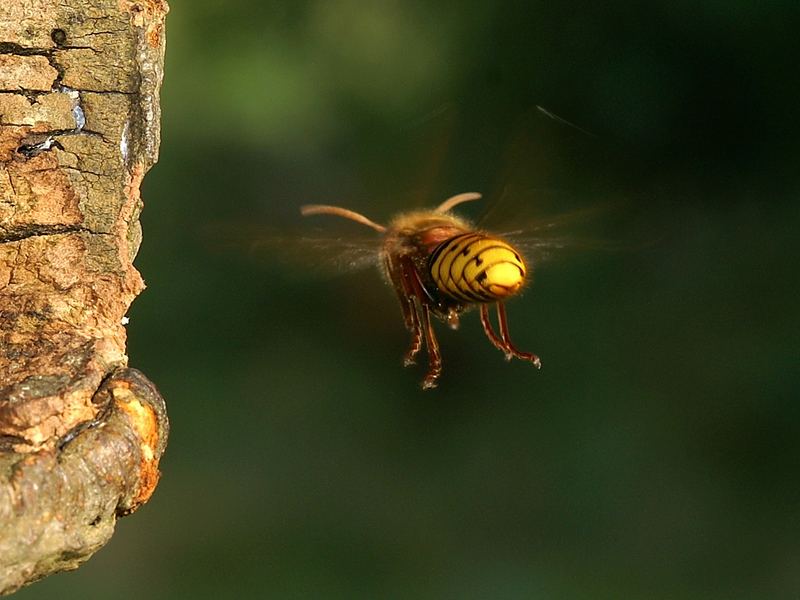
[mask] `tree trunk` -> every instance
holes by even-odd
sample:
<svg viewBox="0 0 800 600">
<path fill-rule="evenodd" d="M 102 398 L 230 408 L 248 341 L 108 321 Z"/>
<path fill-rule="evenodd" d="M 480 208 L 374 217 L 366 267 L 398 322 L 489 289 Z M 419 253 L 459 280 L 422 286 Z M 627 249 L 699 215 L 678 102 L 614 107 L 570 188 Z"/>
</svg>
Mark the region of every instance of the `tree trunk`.
<svg viewBox="0 0 800 600">
<path fill-rule="evenodd" d="M 0 5 L 0 595 L 50 574 L 77 567 L 111 538 L 117 517 L 128 514 L 150 498 L 159 477 L 158 464 L 166 443 L 168 424 L 164 404 L 155 387 L 139 372 L 127 367 L 125 313 L 144 285 L 132 262 L 141 240 L 139 187 L 144 174 L 157 159 L 159 140 L 159 89 L 163 73 L 165 0 L 1 0 Z"/>
</svg>

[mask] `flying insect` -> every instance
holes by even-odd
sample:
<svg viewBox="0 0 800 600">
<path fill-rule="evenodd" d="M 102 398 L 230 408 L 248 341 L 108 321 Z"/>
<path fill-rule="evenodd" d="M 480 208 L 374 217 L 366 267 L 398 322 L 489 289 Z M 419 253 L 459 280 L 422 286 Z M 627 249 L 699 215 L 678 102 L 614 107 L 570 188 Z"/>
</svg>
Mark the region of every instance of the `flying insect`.
<svg viewBox="0 0 800 600">
<path fill-rule="evenodd" d="M 483 330 L 491 343 L 504 354 L 507 360 L 518 358 L 541 368 L 541 362 L 537 355 L 519 350 L 511 341 L 504 301 L 518 293 L 529 278 L 529 268 L 519 251 L 503 238 L 476 228 L 472 223 L 454 214 L 451 209 L 462 203 L 479 199 L 481 194 L 469 192 L 452 196 L 433 209 L 400 214 L 386 226 L 374 222 L 362 214 L 337 206 L 313 204 L 300 207 L 303 216 L 326 214 L 346 218 L 371 228 L 384 236 L 379 253 L 384 275 L 397 293 L 406 327 L 411 336 L 410 345 L 404 357 L 404 366 L 414 365 L 424 344 L 428 360 L 427 371 L 421 383 L 423 390 L 436 387 L 442 372 L 442 358 L 432 323 L 432 317 L 440 319 L 453 329 L 458 329 L 461 313 L 478 305 Z M 491 304 L 496 308 L 499 334 L 493 328 L 489 314 Z"/>
</svg>

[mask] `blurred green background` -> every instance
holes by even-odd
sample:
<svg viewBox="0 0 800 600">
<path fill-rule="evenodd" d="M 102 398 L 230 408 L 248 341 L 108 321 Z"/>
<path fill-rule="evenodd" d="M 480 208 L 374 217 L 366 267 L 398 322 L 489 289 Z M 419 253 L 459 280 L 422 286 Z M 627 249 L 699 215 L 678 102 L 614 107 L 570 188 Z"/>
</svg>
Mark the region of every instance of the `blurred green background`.
<svg viewBox="0 0 800 600">
<path fill-rule="evenodd" d="M 707 1 L 578 3 L 510 2 L 173 0 L 169 17 L 161 160 L 145 180 L 144 242 L 136 262 L 149 287 L 130 309 L 130 362 L 157 383 L 169 403 L 172 431 L 159 488 L 149 504 L 119 523 L 114 539 L 78 572 L 48 578 L 18 593 L 23 598 L 753 598 L 796 598 L 800 592 L 800 397 L 797 291 L 800 221 L 797 2 Z M 314 262 L 289 240 L 304 229 L 364 235 L 358 226 L 323 218 L 300 220 L 297 207 L 308 202 L 343 204 L 384 222 L 394 213 L 466 191 L 482 191 L 488 201 L 464 210 L 476 217 L 507 189 L 498 212 L 510 216 L 612 206 L 584 231 L 593 239 L 626 240 L 627 250 L 581 252 L 540 265 L 533 287 L 508 307 L 516 343 L 541 355 L 544 368 L 506 362 L 482 335 L 476 314 L 466 315 L 458 333 L 438 327 L 446 367 L 438 391 L 420 392 L 421 369 L 400 366 L 407 342 L 396 300 L 375 270 L 319 278 Z M 245 242 L 254 231 L 286 233 L 287 241 L 250 253 L 219 248 L 213 232 L 240 231 Z M 586 134 L 536 111 L 537 104 L 590 132 Z"/>
</svg>

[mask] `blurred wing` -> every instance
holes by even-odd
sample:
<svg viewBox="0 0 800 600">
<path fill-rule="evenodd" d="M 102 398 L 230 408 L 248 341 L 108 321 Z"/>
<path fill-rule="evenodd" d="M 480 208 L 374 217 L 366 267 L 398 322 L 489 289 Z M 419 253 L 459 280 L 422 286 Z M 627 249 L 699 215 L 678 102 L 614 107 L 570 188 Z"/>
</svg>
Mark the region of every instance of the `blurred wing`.
<svg viewBox="0 0 800 600">
<path fill-rule="evenodd" d="M 600 252 L 605 253 L 619 251 L 623 249 L 617 244 L 605 240 L 566 235 L 561 236 L 553 235 L 546 235 L 538 236 L 524 231 L 512 231 L 499 234 L 521 252 L 524 258 L 529 262 L 535 265 L 572 259 L 577 256 L 594 254 Z"/>
<path fill-rule="evenodd" d="M 252 257 L 278 260 L 283 263 L 301 267 L 317 274 L 335 274 L 377 266 L 379 262 L 380 239 L 320 236 L 304 235 L 306 236 L 273 238 L 266 236 L 251 242 L 250 253 Z"/>
<path fill-rule="evenodd" d="M 330 235 L 330 233 L 305 230 L 301 231 L 279 231 L 269 227 L 236 223 L 218 223 L 206 226 L 200 234 L 206 246 L 216 253 L 235 254 L 267 266 L 274 265 L 316 277 L 339 274 L 379 265 L 381 238 L 378 234 L 356 235 Z"/>
<path fill-rule="evenodd" d="M 629 242 L 631 236 L 619 219 L 627 213 L 624 202 L 620 200 L 589 203 L 578 203 L 572 198 L 562 193 L 546 192 L 540 190 L 524 193 L 506 191 L 505 194 L 490 206 L 478 222 L 481 228 L 496 233 L 517 247 L 528 260 L 538 263 L 564 259 L 587 253 L 620 251 L 632 246 Z"/>
</svg>

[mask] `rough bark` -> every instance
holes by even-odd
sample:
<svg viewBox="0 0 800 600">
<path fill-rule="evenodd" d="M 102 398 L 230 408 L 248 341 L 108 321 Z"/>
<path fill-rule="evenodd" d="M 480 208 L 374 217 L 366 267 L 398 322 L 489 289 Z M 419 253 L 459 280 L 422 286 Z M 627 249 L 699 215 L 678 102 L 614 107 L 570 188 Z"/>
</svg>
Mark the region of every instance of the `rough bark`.
<svg viewBox="0 0 800 600">
<path fill-rule="evenodd" d="M 131 263 L 141 241 L 139 184 L 157 158 L 159 142 L 159 89 L 163 72 L 165 0 L 3 0 L 0 4 L 0 595 L 51 573 L 76 568 L 111 538 L 117 517 L 130 513 L 150 498 L 159 477 L 158 464 L 166 442 L 168 426 L 163 400 L 143 374 L 126 366 L 124 314 L 144 284 Z"/>
</svg>

